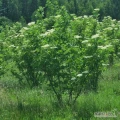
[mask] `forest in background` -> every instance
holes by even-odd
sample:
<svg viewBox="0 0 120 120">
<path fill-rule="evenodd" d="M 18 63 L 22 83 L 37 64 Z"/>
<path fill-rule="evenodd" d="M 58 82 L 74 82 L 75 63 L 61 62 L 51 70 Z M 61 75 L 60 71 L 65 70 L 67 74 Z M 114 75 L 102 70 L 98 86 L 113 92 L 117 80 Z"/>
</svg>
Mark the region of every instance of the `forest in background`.
<svg viewBox="0 0 120 120">
<path fill-rule="evenodd" d="M 54 5 L 57 5 L 52 7 L 53 11 L 58 7 L 63 5 L 66 6 L 67 10 L 72 14 L 76 14 L 77 16 L 86 15 L 91 15 L 93 10 L 96 8 L 99 8 L 100 10 L 100 15 L 99 19 L 101 20 L 104 16 L 110 16 L 114 19 L 120 19 L 120 1 L 118 0 L 0 0 L 0 15 L 1 19 L 4 17 L 5 17 L 15 22 L 16 21 L 20 21 L 24 19 L 27 23 L 33 20 L 34 20 L 34 16 L 35 12 L 39 7 L 40 6 L 44 7 L 44 17 L 50 17 L 48 16 L 52 14 L 50 12 L 48 8 L 52 6 L 48 6 L 49 1 L 50 2 L 54 3 Z M 53 13 L 52 13 L 53 15 L 55 14 Z M 0 20 L 1 21 L 3 20 Z M 0 23 L 1 25 L 1 22 Z"/>
</svg>

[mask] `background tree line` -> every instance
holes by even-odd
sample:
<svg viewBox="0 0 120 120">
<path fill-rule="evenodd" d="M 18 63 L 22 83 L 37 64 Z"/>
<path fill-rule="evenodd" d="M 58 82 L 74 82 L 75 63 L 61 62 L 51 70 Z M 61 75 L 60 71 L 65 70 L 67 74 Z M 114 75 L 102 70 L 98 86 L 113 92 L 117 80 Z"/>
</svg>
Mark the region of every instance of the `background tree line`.
<svg viewBox="0 0 120 120">
<path fill-rule="evenodd" d="M 0 17 L 4 16 L 13 21 L 18 21 L 23 18 L 24 18 L 26 22 L 30 22 L 32 19 L 32 15 L 33 17 L 34 13 L 39 7 L 40 6 L 44 7 L 44 17 L 50 16 L 49 15 L 49 11 L 50 13 L 48 6 L 47 7 L 47 2 L 53 2 L 55 6 L 57 4 L 59 6 L 64 5 L 70 13 L 78 15 L 91 15 L 94 8 L 100 8 L 100 19 L 101 19 L 105 16 L 109 15 L 110 16 L 114 19 L 120 19 L 120 1 L 118 0 L 0 0 Z M 55 7 L 54 5 L 53 7 Z"/>
</svg>

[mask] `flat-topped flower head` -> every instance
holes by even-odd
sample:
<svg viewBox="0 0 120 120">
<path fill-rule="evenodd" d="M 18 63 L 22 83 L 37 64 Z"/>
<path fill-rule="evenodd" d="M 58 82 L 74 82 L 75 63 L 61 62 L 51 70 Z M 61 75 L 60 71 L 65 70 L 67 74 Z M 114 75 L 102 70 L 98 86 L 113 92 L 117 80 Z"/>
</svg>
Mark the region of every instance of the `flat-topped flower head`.
<svg viewBox="0 0 120 120">
<path fill-rule="evenodd" d="M 119 26 L 120 25 L 120 21 L 118 21 Z"/>
<path fill-rule="evenodd" d="M 113 46 L 114 45 L 108 44 L 110 45 L 102 46 L 98 46 L 99 49 L 103 49 L 103 50 Z"/>
<path fill-rule="evenodd" d="M 47 30 L 44 34 L 43 32 L 40 36 L 45 37 L 51 34 L 56 30 L 52 29 L 49 29 L 51 30 Z"/>
<path fill-rule="evenodd" d="M 113 19 L 112 22 L 116 22 L 116 19 Z"/>
<path fill-rule="evenodd" d="M 89 43 L 87 44 L 89 48 L 90 47 L 93 46 Z"/>
<path fill-rule="evenodd" d="M 49 33 L 52 33 L 56 30 L 53 29 L 51 29 L 46 31 Z"/>
<path fill-rule="evenodd" d="M 43 46 L 40 46 L 45 49 L 50 48 L 50 46 L 51 45 L 47 44 Z"/>
<path fill-rule="evenodd" d="M 50 47 L 50 49 L 57 49 L 57 47 L 55 45 L 54 47 Z"/>
<path fill-rule="evenodd" d="M 85 59 L 88 59 L 94 57 L 92 56 L 84 56 Z"/>
<path fill-rule="evenodd" d="M 31 26 L 35 24 L 35 22 L 32 22 L 28 23 L 28 26 Z"/>
<path fill-rule="evenodd" d="M 120 52 L 116 53 L 119 55 L 120 55 Z"/>
<path fill-rule="evenodd" d="M 28 30 L 30 28 L 26 27 L 23 27 L 24 30 Z"/>
<path fill-rule="evenodd" d="M 82 74 L 78 74 L 77 77 L 82 77 L 84 75 Z"/>
<path fill-rule="evenodd" d="M 113 30 L 113 28 L 111 27 L 107 27 L 109 28 L 102 29 L 106 31 L 107 30 Z"/>
<path fill-rule="evenodd" d="M 99 11 L 101 9 L 97 8 L 95 9 L 93 10 L 95 11 Z"/>
<path fill-rule="evenodd" d="M 56 15 L 55 18 L 60 18 L 62 16 L 60 15 Z"/>
<path fill-rule="evenodd" d="M 74 77 L 72 78 L 70 79 L 72 80 L 76 80 L 76 78 Z"/>
<path fill-rule="evenodd" d="M 24 35 L 22 34 L 20 35 L 18 36 L 20 37 L 24 37 Z"/>
<path fill-rule="evenodd" d="M 74 20 L 78 20 L 79 18 L 75 16 L 74 19 Z"/>
<path fill-rule="evenodd" d="M 76 35 L 73 37 L 76 39 L 82 38 L 82 36 Z"/>
<path fill-rule="evenodd" d="M 88 18 L 88 16 L 86 15 L 82 16 L 85 18 Z"/>
<path fill-rule="evenodd" d="M 100 34 L 96 34 L 94 35 L 90 38 L 95 39 L 101 37 L 98 35 Z"/>
<path fill-rule="evenodd" d="M 87 40 L 85 40 L 81 42 L 84 43 L 82 44 L 90 42 Z"/>
<path fill-rule="evenodd" d="M 13 45 L 10 45 L 9 47 L 13 47 L 13 48 L 17 46 Z"/>
<path fill-rule="evenodd" d="M 83 71 L 85 72 L 81 72 L 84 74 L 90 73 L 87 71 Z"/>
<path fill-rule="evenodd" d="M 104 64 L 103 62 L 102 66 L 109 66 L 109 64 Z"/>
</svg>

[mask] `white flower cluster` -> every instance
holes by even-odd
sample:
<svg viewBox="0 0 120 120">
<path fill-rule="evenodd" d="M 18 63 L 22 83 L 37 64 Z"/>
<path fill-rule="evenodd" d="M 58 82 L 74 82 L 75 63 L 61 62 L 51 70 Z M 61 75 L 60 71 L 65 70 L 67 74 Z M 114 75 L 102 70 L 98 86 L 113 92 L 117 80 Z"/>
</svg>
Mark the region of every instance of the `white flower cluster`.
<svg viewBox="0 0 120 120">
<path fill-rule="evenodd" d="M 22 34 L 20 35 L 18 36 L 20 37 L 24 37 L 24 35 Z"/>
<path fill-rule="evenodd" d="M 82 77 L 84 73 L 85 74 L 88 74 L 90 72 L 86 71 L 81 72 L 83 73 L 77 75 L 77 77 Z"/>
<path fill-rule="evenodd" d="M 102 66 L 109 66 L 109 64 L 104 64 L 103 62 Z"/>
<path fill-rule="evenodd" d="M 104 29 L 103 30 L 103 31 L 110 30 L 110 31 L 114 29 L 112 27 L 108 27 Z"/>
<path fill-rule="evenodd" d="M 113 28 L 117 26 L 115 24 L 111 24 L 112 29 Z"/>
<path fill-rule="evenodd" d="M 89 43 L 87 44 L 89 48 L 90 47 L 93 46 Z"/>
<path fill-rule="evenodd" d="M 109 44 L 110 45 L 102 46 L 98 46 L 99 49 L 103 49 L 103 50 L 108 48 L 113 46 Z"/>
<path fill-rule="evenodd" d="M 55 16 L 55 18 L 60 18 L 61 16 L 62 15 L 59 15 Z"/>
<path fill-rule="evenodd" d="M 90 72 L 86 71 L 84 71 L 80 74 L 77 74 L 77 77 L 82 77 L 84 73 L 85 74 L 88 74 Z M 76 80 L 76 78 L 74 77 L 72 78 L 70 79 L 72 80 Z"/>
<path fill-rule="evenodd" d="M 120 52 L 116 53 L 119 55 L 120 55 Z"/>
<path fill-rule="evenodd" d="M 41 48 L 48 49 L 56 49 L 58 47 L 53 46 L 55 47 L 51 47 L 49 44 L 45 44 L 47 45 L 41 46 Z"/>
<path fill-rule="evenodd" d="M 22 33 L 23 33 L 28 30 L 30 29 L 28 27 L 24 27 L 19 31 Z"/>
<path fill-rule="evenodd" d="M 10 45 L 9 47 L 13 47 L 13 48 L 17 46 L 13 45 Z"/>
<path fill-rule="evenodd" d="M 35 24 L 35 22 L 32 22 L 28 23 L 28 26 L 31 26 Z"/>
<path fill-rule="evenodd" d="M 43 46 L 40 46 L 45 49 L 50 48 L 50 46 L 51 45 L 47 44 Z"/>
<path fill-rule="evenodd" d="M 58 47 L 50 47 L 50 49 L 56 49 Z"/>
<path fill-rule="evenodd" d="M 94 57 L 92 56 L 84 56 L 85 59 L 88 59 Z"/>
<path fill-rule="evenodd" d="M 76 39 L 82 38 L 82 36 L 76 35 L 73 37 Z"/>
<path fill-rule="evenodd" d="M 14 36 L 14 38 L 18 38 L 19 37 L 19 33 L 18 35 Z"/>
<path fill-rule="evenodd" d="M 84 75 L 82 74 L 78 74 L 77 77 L 82 77 Z"/>
<path fill-rule="evenodd" d="M 24 30 L 28 30 L 30 28 L 24 27 L 23 28 Z"/>
<path fill-rule="evenodd" d="M 118 20 L 114 19 L 113 18 L 112 22 L 116 22 Z"/>
<path fill-rule="evenodd" d="M 91 38 L 94 39 L 99 38 L 101 36 L 98 34 L 93 35 Z"/>
<path fill-rule="evenodd" d="M 51 30 L 48 30 L 44 33 L 39 36 L 45 37 L 51 34 L 56 30 L 53 29 L 49 29 Z"/>
<path fill-rule="evenodd" d="M 85 71 L 81 73 L 86 74 L 90 72 L 88 71 Z"/>
<path fill-rule="evenodd" d="M 74 77 L 72 78 L 70 79 L 72 80 L 76 80 L 76 78 Z"/>
<path fill-rule="evenodd" d="M 82 44 L 90 42 L 87 40 L 85 40 L 81 42 L 84 43 Z"/>
<path fill-rule="evenodd" d="M 97 8 L 95 9 L 93 10 L 95 11 L 99 11 L 101 9 Z"/>
<path fill-rule="evenodd" d="M 78 20 L 78 17 L 74 17 L 74 20 Z"/>
<path fill-rule="evenodd" d="M 88 18 L 88 16 L 86 15 L 82 16 L 85 18 Z"/>
</svg>

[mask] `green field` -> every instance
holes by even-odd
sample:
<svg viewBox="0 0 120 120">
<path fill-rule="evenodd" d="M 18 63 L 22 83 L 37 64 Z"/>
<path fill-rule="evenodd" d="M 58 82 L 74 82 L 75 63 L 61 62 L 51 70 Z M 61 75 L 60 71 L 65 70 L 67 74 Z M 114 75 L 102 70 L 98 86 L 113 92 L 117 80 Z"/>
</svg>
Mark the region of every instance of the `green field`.
<svg viewBox="0 0 120 120">
<path fill-rule="evenodd" d="M 57 9 L 55 14 L 48 17 L 44 17 L 44 8 L 40 7 L 35 11 L 36 20 L 26 24 L 19 22 L 2 25 L 0 33 L 0 120 L 97 120 L 101 119 L 114 120 L 119 120 L 120 118 L 120 55 L 120 21 L 113 19 L 109 16 L 104 17 L 100 22 L 99 17 L 99 13 L 100 9 L 94 9 L 93 15 L 78 16 L 74 14 L 70 14 L 64 6 L 60 6 L 60 9 Z M 51 12 L 55 10 L 51 8 Z"/>
<path fill-rule="evenodd" d="M 82 93 L 79 97 L 74 107 L 72 108 L 66 105 L 60 108 L 57 104 L 56 99 L 52 94 L 53 93 L 48 91 L 44 88 L 46 87 L 41 88 L 37 87 L 33 89 L 32 89 L 25 87 L 19 85 L 17 80 L 14 77 L 10 76 L 10 73 L 6 74 L 1 78 L 0 83 L 0 119 L 3 120 L 102 120 L 119 120 L 120 118 L 120 68 L 120 64 L 118 60 L 115 65 L 113 67 L 109 68 L 104 72 L 103 73 L 99 80 L 99 85 L 97 93 L 93 92 L 87 93 Z M 111 112 L 118 116 L 115 118 L 108 118 L 110 117 L 102 118 L 95 118 L 94 115 L 95 112 Z"/>
</svg>

